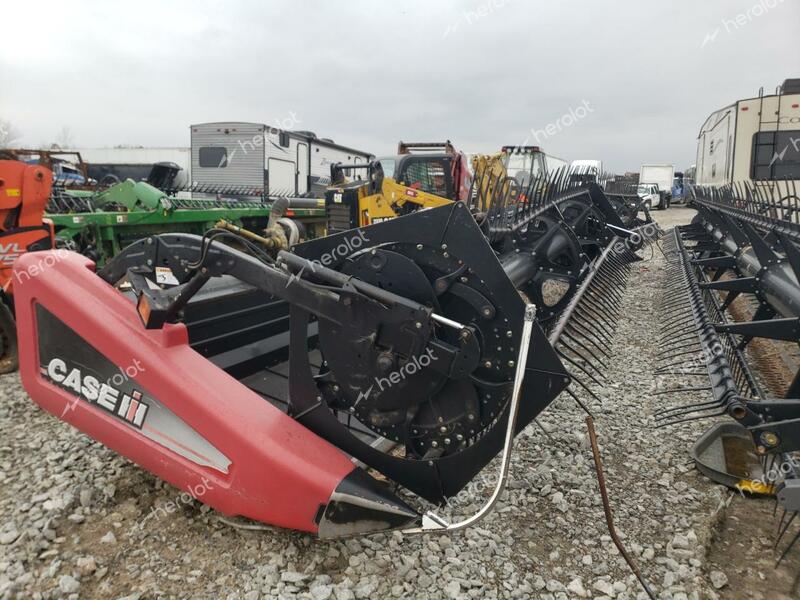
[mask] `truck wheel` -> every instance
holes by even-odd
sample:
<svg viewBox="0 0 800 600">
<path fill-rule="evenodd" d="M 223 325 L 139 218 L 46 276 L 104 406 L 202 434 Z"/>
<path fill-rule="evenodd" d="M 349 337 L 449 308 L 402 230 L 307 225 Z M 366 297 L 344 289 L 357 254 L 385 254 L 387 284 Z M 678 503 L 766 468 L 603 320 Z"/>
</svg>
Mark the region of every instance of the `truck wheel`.
<svg viewBox="0 0 800 600">
<path fill-rule="evenodd" d="M 17 339 L 15 321 L 14 317 L 8 305 L 0 301 L 0 374 L 10 373 L 16 371 L 18 367 L 18 356 Z"/>
</svg>

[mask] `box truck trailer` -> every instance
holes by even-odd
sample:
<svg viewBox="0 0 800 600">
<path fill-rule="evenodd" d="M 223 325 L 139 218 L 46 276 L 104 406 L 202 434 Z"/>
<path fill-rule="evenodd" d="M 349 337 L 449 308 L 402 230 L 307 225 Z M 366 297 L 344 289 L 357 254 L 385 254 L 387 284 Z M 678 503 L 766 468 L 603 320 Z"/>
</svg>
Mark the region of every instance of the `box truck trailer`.
<svg viewBox="0 0 800 600">
<path fill-rule="evenodd" d="M 658 189 L 659 201 L 653 208 L 664 209 L 669 208 L 675 170 L 674 165 L 666 164 L 643 164 L 640 169 L 639 178 L 640 194 L 644 186 L 649 186 L 656 185 Z M 653 190 L 648 188 L 650 194 Z"/>
</svg>

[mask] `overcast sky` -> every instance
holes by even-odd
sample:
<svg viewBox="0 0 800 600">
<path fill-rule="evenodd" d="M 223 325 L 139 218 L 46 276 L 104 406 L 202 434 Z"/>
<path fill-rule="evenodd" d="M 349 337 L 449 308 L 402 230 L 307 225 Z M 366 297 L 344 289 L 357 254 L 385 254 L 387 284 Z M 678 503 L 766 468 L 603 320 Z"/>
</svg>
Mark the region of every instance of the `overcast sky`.
<svg viewBox="0 0 800 600">
<path fill-rule="evenodd" d="M 800 77 L 800 0 L 729 0 L 533 2 L 528 0 L 272 2 L 257 0 L 139 0 L 135 1 L 4 2 L 3 48 L 0 52 L 0 118 L 11 121 L 26 146 L 53 141 L 65 125 L 77 146 L 189 146 L 189 124 L 231 120 L 289 124 L 379 155 L 393 152 L 397 142 L 449 139 L 466 152 L 490 152 L 508 144 L 539 143 L 546 152 L 568 159 L 600 158 L 611 171 L 637 170 L 642 162 L 669 162 L 683 169 L 694 162 L 697 131 L 710 112 L 741 98 L 755 96 L 761 86 L 770 92 L 787 77 Z"/>
</svg>

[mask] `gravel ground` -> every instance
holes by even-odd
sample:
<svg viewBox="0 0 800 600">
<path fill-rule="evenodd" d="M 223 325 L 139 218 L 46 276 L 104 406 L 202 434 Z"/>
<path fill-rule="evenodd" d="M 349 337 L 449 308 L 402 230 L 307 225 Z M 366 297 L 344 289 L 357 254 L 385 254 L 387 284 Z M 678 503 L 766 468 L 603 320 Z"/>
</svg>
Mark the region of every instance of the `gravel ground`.
<svg viewBox="0 0 800 600">
<path fill-rule="evenodd" d="M 205 598 L 254 599 L 294 596 L 319 600 L 363 598 L 642 598 L 646 597 L 608 537 L 587 441 L 583 413 L 568 396 L 560 399 L 539 419 L 544 429 L 532 425 L 517 439 L 510 484 L 498 509 L 478 526 L 449 536 L 406 536 L 396 533 L 338 542 L 321 542 L 306 535 L 270 528 L 263 532 L 233 528 L 208 509 L 35 407 L 27 398 L 16 375 L 0 377 L 0 426 L 4 432 L 0 450 L 0 598 Z M 655 302 L 663 293 L 663 260 L 656 250 L 650 260 L 634 265 L 616 335 L 614 356 L 607 366 L 607 385 L 600 391 L 601 403 L 585 399 L 594 413 L 604 459 L 608 486 L 619 532 L 660 598 L 714 598 L 731 590 L 725 574 L 706 560 L 731 494 L 701 477 L 691 466 L 687 450 L 706 425 L 654 430 L 651 426 L 652 411 L 680 400 L 654 395 L 655 339 L 660 326 Z M 457 497 L 452 509 L 467 515 L 489 492 L 492 481 L 487 474 Z M 676 209 L 655 216 L 687 221 L 691 211 Z"/>
</svg>

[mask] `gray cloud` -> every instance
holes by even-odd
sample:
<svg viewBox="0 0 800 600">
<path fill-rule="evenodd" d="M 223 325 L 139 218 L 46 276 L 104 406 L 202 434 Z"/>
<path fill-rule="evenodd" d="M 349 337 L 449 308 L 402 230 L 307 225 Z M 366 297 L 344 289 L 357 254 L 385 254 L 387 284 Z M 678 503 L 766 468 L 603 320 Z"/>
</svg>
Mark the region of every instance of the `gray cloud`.
<svg viewBox="0 0 800 600">
<path fill-rule="evenodd" d="M 211 0 L 123 3 L 86 0 L 72 3 L 48 2 L 4 7 L 4 23 L 15 23 L 0 55 L 0 118 L 11 120 L 29 146 L 53 140 L 63 125 L 69 126 L 78 145 L 188 145 L 190 123 L 219 120 L 272 122 L 296 113 L 302 129 L 380 154 L 391 152 L 398 140 L 451 139 L 465 151 L 491 151 L 521 141 L 587 101 L 594 111 L 554 135 L 539 140 L 546 151 L 568 159 L 602 158 L 611 170 L 636 170 L 641 162 L 671 162 L 682 168 L 694 162 L 696 132 L 710 112 L 739 98 L 755 95 L 760 85 L 769 90 L 788 77 L 799 76 L 800 50 L 795 40 L 800 8 L 797 0 L 713 0 L 702 2 L 583 1 L 471 0 L 443 2 L 226 2 Z"/>
</svg>

